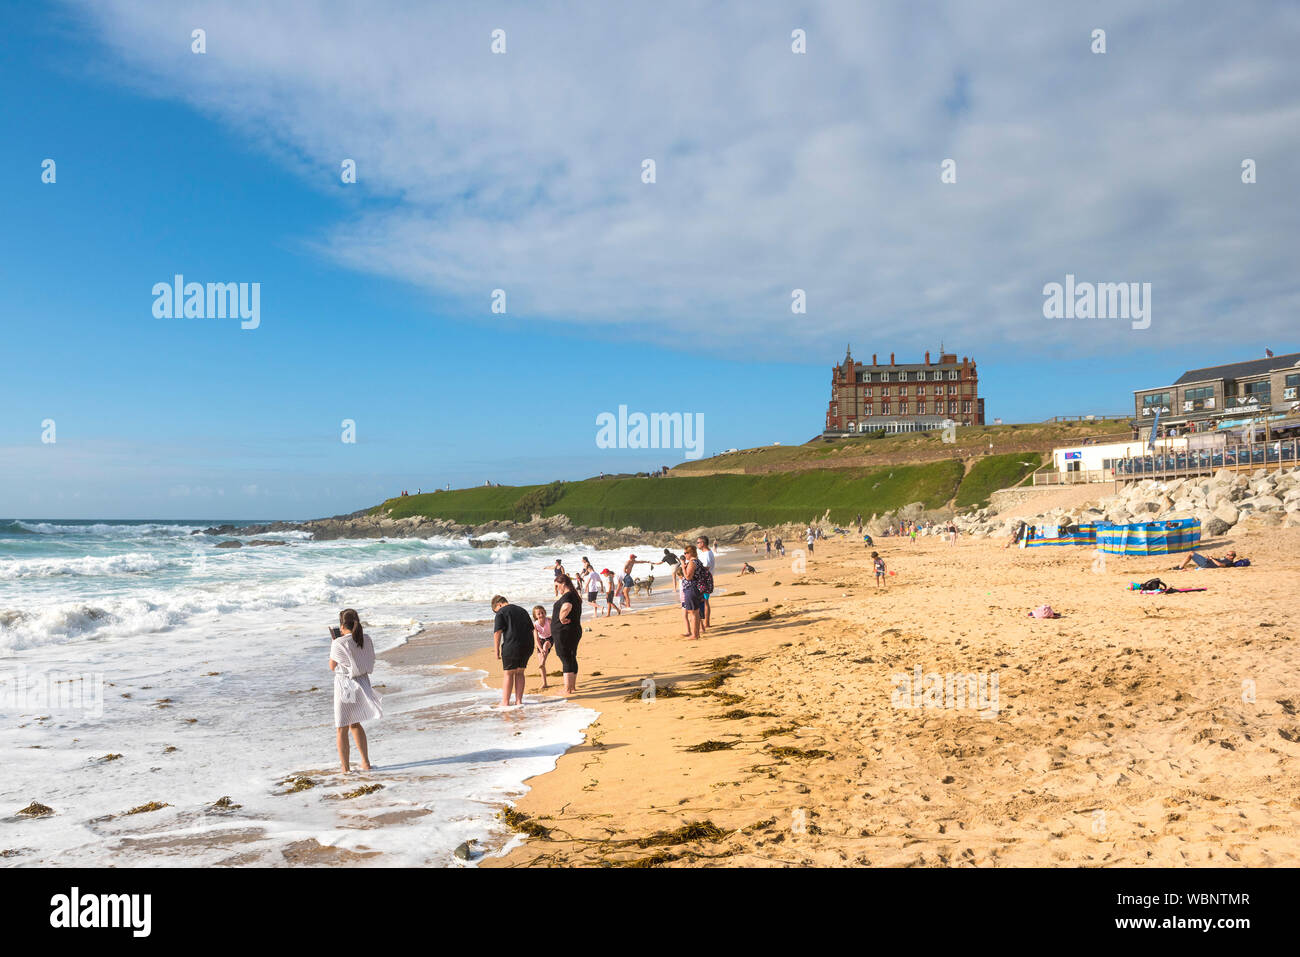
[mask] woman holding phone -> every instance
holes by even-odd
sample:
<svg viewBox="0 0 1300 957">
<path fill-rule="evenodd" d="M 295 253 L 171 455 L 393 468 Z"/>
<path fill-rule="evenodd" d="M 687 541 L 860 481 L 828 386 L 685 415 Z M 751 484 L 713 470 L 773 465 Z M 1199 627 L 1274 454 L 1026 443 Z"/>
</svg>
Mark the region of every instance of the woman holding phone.
<svg viewBox="0 0 1300 957">
<path fill-rule="evenodd" d="M 350 729 L 361 758 L 360 770 L 369 771 L 368 744 L 362 722 L 382 717 L 381 700 L 371 687 L 370 678 L 375 662 L 375 652 L 370 637 L 365 635 L 357 611 L 345 608 L 339 615 L 340 627 L 331 631 L 332 636 L 329 665 L 334 674 L 334 706 L 337 748 L 343 773 L 350 773 L 348 733 Z"/>
<path fill-rule="evenodd" d="M 573 695 L 576 690 L 576 677 L 578 669 L 576 651 L 582 632 L 580 621 L 582 610 L 582 599 L 570 577 L 561 573 L 556 573 L 556 587 L 561 593 L 553 608 L 551 633 L 554 649 L 562 665 L 565 695 Z"/>
</svg>

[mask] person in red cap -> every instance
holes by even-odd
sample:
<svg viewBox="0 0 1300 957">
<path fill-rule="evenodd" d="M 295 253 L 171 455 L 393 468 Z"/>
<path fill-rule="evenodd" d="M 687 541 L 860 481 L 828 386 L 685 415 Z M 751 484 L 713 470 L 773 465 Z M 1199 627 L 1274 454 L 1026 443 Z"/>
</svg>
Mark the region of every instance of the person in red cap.
<svg viewBox="0 0 1300 957">
<path fill-rule="evenodd" d="M 621 581 L 622 588 L 623 602 L 626 607 L 631 607 L 631 599 L 634 583 L 632 572 L 635 564 L 640 564 L 653 565 L 648 561 L 638 561 L 635 554 L 631 554 L 624 566 Z"/>
<path fill-rule="evenodd" d="M 601 570 L 601 575 L 605 578 L 606 586 L 606 617 L 610 617 L 616 610 L 621 615 L 621 609 L 618 604 L 618 596 L 622 591 L 621 586 L 616 588 L 614 572 L 608 568 Z"/>
</svg>

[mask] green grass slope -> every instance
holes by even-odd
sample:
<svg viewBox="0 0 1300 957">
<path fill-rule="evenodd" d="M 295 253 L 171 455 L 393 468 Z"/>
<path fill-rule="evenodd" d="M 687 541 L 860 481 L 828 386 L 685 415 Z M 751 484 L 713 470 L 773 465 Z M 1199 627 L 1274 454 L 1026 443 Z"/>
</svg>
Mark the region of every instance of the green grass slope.
<svg viewBox="0 0 1300 957">
<path fill-rule="evenodd" d="M 391 499 L 376 508 L 396 518 L 419 516 L 475 524 L 498 520 L 527 520 L 534 510 L 546 516 L 565 514 L 576 524 L 619 528 L 630 525 L 653 531 L 669 531 L 701 526 L 755 522 L 766 525 L 814 520 L 830 509 L 832 522 L 847 523 L 859 512 L 865 517 L 918 501 L 933 509 L 950 501 L 962 479 L 962 465 L 954 459 L 923 464 L 865 469 L 816 469 L 755 475 L 725 474 L 675 478 L 631 478 L 581 481 L 554 486 L 484 487 Z M 540 501 L 550 501 L 543 508 L 533 507 Z"/>
<path fill-rule="evenodd" d="M 979 459 L 971 468 L 959 486 L 954 503 L 957 508 L 971 506 L 981 507 L 987 504 L 992 492 L 1017 485 L 1041 464 L 1041 455 L 1035 452 L 1017 452 L 1000 455 L 993 455 Z"/>
</svg>

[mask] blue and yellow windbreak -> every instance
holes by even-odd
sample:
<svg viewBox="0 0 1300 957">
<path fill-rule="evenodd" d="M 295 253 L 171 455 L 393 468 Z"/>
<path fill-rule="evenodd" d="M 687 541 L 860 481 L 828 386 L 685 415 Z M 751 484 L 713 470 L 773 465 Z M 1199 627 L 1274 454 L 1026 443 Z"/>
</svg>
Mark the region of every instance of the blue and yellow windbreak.
<svg viewBox="0 0 1300 957">
<path fill-rule="evenodd" d="M 1097 526 L 1093 524 L 1082 524 L 1068 531 L 1064 528 L 1048 525 L 1032 526 L 1026 529 L 1028 537 L 1026 547 L 1061 545 L 1092 546 L 1097 545 Z"/>
<path fill-rule="evenodd" d="M 1134 524 L 1118 525 L 1100 522 L 1096 527 L 1096 547 L 1105 554 L 1137 556 L 1172 554 L 1192 551 L 1201 540 L 1201 527 L 1199 519 L 1184 519 Z"/>
</svg>

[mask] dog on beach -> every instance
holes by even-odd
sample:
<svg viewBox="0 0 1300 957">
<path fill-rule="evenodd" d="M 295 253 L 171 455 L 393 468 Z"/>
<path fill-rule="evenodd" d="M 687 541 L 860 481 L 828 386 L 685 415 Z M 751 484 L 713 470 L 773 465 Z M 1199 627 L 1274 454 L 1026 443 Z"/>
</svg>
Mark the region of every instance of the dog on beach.
<svg viewBox="0 0 1300 957">
<path fill-rule="evenodd" d="M 651 591 L 654 580 L 654 576 L 650 575 L 643 578 L 638 578 L 634 579 L 634 595 L 640 594 L 644 593 L 648 598 L 651 594 Z"/>
</svg>

